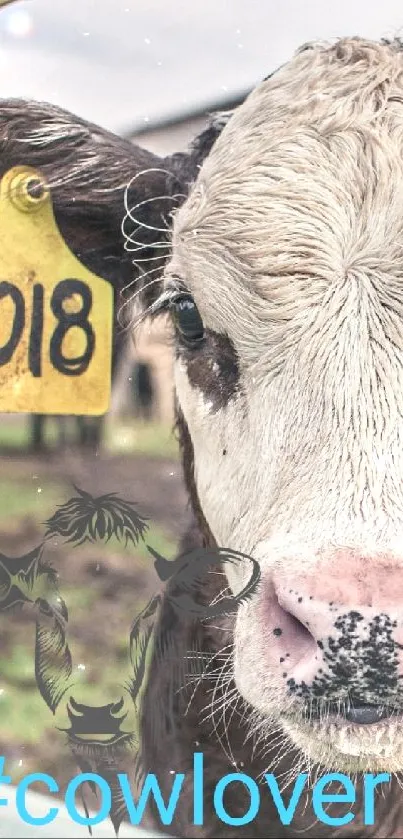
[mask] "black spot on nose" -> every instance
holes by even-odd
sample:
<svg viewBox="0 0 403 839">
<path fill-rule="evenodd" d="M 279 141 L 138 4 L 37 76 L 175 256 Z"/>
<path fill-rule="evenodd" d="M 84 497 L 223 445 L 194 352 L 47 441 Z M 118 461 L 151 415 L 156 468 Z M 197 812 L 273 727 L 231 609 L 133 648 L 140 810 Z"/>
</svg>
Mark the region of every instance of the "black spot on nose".
<svg viewBox="0 0 403 839">
<path fill-rule="evenodd" d="M 366 725 L 374 724 L 390 716 L 388 709 L 381 705 L 374 705 L 362 703 L 363 704 L 352 706 L 346 711 L 345 716 L 346 720 L 355 724 Z"/>
</svg>

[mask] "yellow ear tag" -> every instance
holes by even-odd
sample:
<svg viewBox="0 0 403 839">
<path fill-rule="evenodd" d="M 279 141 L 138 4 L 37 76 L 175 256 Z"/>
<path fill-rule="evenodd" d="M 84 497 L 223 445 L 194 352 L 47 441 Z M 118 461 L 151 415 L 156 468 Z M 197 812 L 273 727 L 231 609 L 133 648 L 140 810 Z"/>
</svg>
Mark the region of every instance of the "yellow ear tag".
<svg viewBox="0 0 403 839">
<path fill-rule="evenodd" d="M 59 414 L 100 415 L 108 410 L 110 400 L 113 305 L 113 289 L 107 281 L 93 274 L 75 257 L 66 244 L 57 226 L 53 211 L 49 188 L 43 176 L 37 171 L 28 167 L 15 167 L 4 175 L 0 183 L 0 412 L 27 412 Z"/>
</svg>

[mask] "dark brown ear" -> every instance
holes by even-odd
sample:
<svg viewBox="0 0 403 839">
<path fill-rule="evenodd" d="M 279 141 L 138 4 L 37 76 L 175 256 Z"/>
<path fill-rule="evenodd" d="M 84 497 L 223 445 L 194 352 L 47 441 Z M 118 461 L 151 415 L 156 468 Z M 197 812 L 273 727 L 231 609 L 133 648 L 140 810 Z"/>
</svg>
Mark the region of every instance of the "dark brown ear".
<svg viewBox="0 0 403 839">
<path fill-rule="evenodd" d="M 9 168 L 24 164 L 37 168 L 43 173 L 49 184 L 57 223 L 67 244 L 83 264 L 112 283 L 115 294 L 115 313 L 122 311 L 122 291 L 128 300 L 137 291 L 141 296 L 141 307 L 146 309 L 159 294 L 158 280 L 170 251 L 170 228 L 173 213 L 186 197 L 189 188 L 227 119 L 227 114 L 212 120 L 205 130 L 195 141 L 189 152 L 162 159 L 118 136 L 50 104 L 19 99 L 0 100 L 0 178 Z"/>
<path fill-rule="evenodd" d="M 168 229 L 164 219 L 172 209 L 172 198 L 164 199 L 166 195 L 172 196 L 181 189 L 162 160 L 129 142 L 50 104 L 23 100 L 0 100 L 0 176 L 13 166 L 25 164 L 41 170 L 49 184 L 57 223 L 67 244 L 79 259 L 94 272 L 112 282 L 118 309 L 121 290 L 132 287 L 137 275 L 150 266 L 162 265 L 162 259 L 153 263 L 146 261 L 167 252 L 161 248 L 154 254 L 157 245 L 168 241 Z M 133 221 L 126 216 L 125 205 L 132 210 Z M 131 248 L 130 239 L 139 243 Z M 132 262 L 138 262 L 138 269 Z"/>
</svg>

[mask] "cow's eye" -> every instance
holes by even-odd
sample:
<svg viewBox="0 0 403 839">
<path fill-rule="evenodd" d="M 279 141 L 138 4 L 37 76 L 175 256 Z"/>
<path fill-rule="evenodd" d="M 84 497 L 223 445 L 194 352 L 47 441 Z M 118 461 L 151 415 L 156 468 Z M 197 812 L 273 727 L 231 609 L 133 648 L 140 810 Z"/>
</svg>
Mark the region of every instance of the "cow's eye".
<svg viewBox="0 0 403 839">
<path fill-rule="evenodd" d="M 202 319 L 193 298 L 188 293 L 175 297 L 171 304 L 171 310 L 174 323 L 179 339 L 192 348 L 199 346 L 203 341 L 205 336 L 204 327 Z"/>
</svg>

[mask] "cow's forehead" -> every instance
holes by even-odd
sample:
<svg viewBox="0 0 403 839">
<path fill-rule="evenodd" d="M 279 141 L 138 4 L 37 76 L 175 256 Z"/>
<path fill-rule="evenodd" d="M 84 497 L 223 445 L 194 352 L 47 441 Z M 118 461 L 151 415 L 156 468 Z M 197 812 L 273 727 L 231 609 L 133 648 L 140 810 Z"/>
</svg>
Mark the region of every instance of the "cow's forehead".
<svg viewBox="0 0 403 839">
<path fill-rule="evenodd" d="M 255 89 L 226 125 L 203 166 L 188 200 L 179 211 L 174 224 L 172 272 L 179 274 L 198 297 L 206 317 L 214 319 L 213 328 L 228 327 L 228 316 L 242 321 L 242 312 L 248 311 L 249 327 L 254 318 L 289 320 L 307 300 L 317 302 L 329 283 L 353 270 L 382 271 L 387 261 L 393 275 L 402 265 L 403 175 L 403 52 L 398 44 L 378 44 L 357 39 L 346 39 L 333 46 L 305 49 Z M 231 299 L 231 311 L 216 302 Z"/>
<path fill-rule="evenodd" d="M 186 211 L 179 213 L 177 227 L 184 231 L 194 223 L 200 222 L 209 210 L 210 199 L 216 198 L 216 191 L 221 192 L 224 201 L 226 187 L 234 193 L 237 187 L 245 189 L 245 182 L 260 174 L 270 175 L 263 167 L 277 162 L 280 178 L 282 160 L 288 144 L 295 142 L 294 153 L 298 150 L 298 140 L 305 141 L 300 143 L 298 158 L 305 156 L 308 160 L 315 154 L 315 148 L 306 148 L 309 134 L 325 142 L 327 137 L 337 133 L 364 130 L 382 126 L 387 130 L 403 122 L 403 94 L 403 46 L 396 44 L 380 44 L 359 39 L 344 39 L 329 48 L 319 46 L 296 53 L 293 59 L 256 87 L 227 123 L 202 167 L 199 177 L 186 205 Z M 319 168 L 312 159 L 311 166 L 313 170 Z"/>
</svg>

